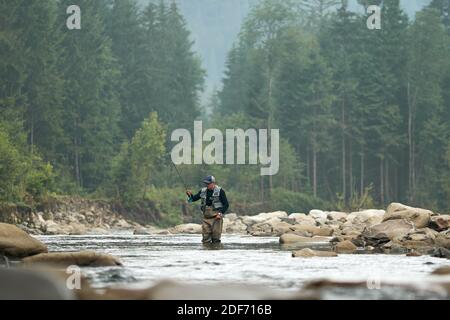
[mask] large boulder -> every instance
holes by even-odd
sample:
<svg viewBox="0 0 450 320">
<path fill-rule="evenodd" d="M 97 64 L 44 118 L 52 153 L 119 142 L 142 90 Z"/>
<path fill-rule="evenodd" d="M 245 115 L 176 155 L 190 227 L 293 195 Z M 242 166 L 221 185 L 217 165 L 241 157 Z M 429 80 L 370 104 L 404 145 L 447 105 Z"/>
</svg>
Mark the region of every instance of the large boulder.
<svg viewBox="0 0 450 320">
<path fill-rule="evenodd" d="M 310 216 L 317 220 L 318 219 L 327 219 L 327 213 L 321 210 L 320 210 L 312 209 L 314 210 L 310 210 L 309 215 Z"/>
<path fill-rule="evenodd" d="M 355 225 L 359 225 L 367 227 L 381 223 L 385 214 L 385 210 L 381 210 L 369 209 L 370 210 L 365 210 L 357 212 L 353 212 L 348 215 L 347 216 L 347 223 Z"/>
<path fill-rule="evenodd" d="M 274 217 L 263 222 L 251 225 L 247 229 L 248 233 L 254 236 L 279 236 L 289 231 L 292 225 L 286 222 L 281 221 L 279 218 Z"/>
<path fill-rule="evenodd" d="M 392 240 L 396 237 L 403 236 L 407 235 L 410 232 L 414 230 L 414 225 L 406 220 L 402 219 L 395 220 L 389 220 L 373 226 L 368 228 L 363 234 L 364 237 L 376 237 L 381 235 L 387 237 Z"/>
<path fill-rule="evenodd" d="M 227 214 L 224 218 L 223 225 L 223 231 L 224 233 L 235 234 L 247 234 L 247 225 L 244 224 L 241 219 L 237 219 L 229 218 Z"/>
<path fill-rule="evenodd" d="M 436 248 L 432 254 L 433 257 L 443 258 L 450 259 L 450 250 L 443 248 Z"/>
<path fill-rule="evenodd" d="M 293 234 L 288 233 L 282 235 L 279 240 L 280 243 L 283 244 L 305 243 L 329 243 L 329 242 L 331 238 L 329 237 L 313 236 L 315 237 L 305 237 Z"/>
<path fill-rule="evenodd" d="M 185 224 L 179 225 L 169 229 L 169 232 L 172 234 L 201 234 L 202 232 L 202 226 L 198 224 L 195 224 L 191 223 L 189 224 Z"/>
<path fill-rule="evenodd" d="M 289 219 L 290 219 L 294 220 L 297 224 L 308 225 L 316 226 L 316 222 L 315 219 L 311 216 L 307 215 L 303 213 L 293 213 L 289 215 Z"/>
<path fill-rule="evenodd" d="M 439 232 L 443 231 L 448 229 L 450 225 L 450 216 L 448 215 L 437 215 L 439 216 L 435 216 L 431 217 L 429 225 L 429 227 Z"/>
<path fill-rule="evenodd" d="M 450 250 L 450 233 L 438 233 L 436 236 L 435 240 L 435 244 L 437 247 L 441 247 Z"/>
<path fill-rule="evenodd" d="M 442 275 L 449 276 L 450 274 L 450 266 L 442 266 L 444 267 L 440 267 L 432 272 L 432 275 Z"/>
<path fill-rule="evenodd" d="M 61 281 L 61 279 L 54 274 L 38 270 L 26 270 L 15 268 L 5 269 L 7 268 L 0 268 L 0 300 L 70 300 L 75 299 L 74 292 L 68 289 L 66 285 L 66 281 Z"/>
<path fill-rule="evenodd" d="M 344 212 L 340 212 L 332 211 L 327 213 L 327 219 L 333 221 L 340 221 L 345 222 L 347 219 L 348 214 Z"/>
<path fill-rule="evenodd" d="M 329 251 L 322 251 L 314 250 L 307 248 L 301 250 L 292 252 L 292 257 L 300 257 L 304 258 L 319 257 L 336 257 L 338 256 L 337 253 Z"/>
<path fill-rule="evenodd" d="M 386 221 L 400 219 L 404 219 L 410 222 L 414 223 L 416 228 L 423 228 L 427 227 L 430 221 L 431 216 L 433 212 L 429 210 L 419 208 L 415 208 L 411 207 L 398 203 L 393 203 L 388 206 L 386 213 L 383 218 L 383 222 Z"/>
<path fill-rule="evenodd" d="M 337 243 L 335 247 L 335 251 L 338 253 L 352 253 L 356 251 L 357 249 L 357 248 L 351 241 L 347 240 L 345 240 L 345 241 Z"/>
<path fill-rule="evenodd" d="M 37 254 L 49 252 L 45 244 L 29 235 L 24 231 L 17 227 L 13 225 L 2 223 L 0 223 L 0 254 L 11 257 L 16 257 L 20 258 Z"/>
<path fill-rule="evenodd" d="M 39 254 L 34 256 L 28 257 L 23 259 L 23 263 L 27 265 L 36 264 L 46 264 L 64 267 L 75 265 L 82 267 L 87 266 L 92 267 L 115 266 L 122 266 L 121 261 L 117 258 L 109 254 L 93 252 L 94 251 L 84 251 L 82 252 L 69 252 L 47 253 Z"/>
</svg>

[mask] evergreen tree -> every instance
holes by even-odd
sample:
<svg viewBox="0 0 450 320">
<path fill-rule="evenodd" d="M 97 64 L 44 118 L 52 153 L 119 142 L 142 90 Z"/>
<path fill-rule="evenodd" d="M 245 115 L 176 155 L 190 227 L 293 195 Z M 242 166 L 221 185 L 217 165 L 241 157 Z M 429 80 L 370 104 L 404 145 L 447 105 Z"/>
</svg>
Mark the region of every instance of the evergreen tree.
<svg viewBox="0 0 450 320">
<path fill-rule="evenodd" d="M 75 2 L 83 9 L 81 30 L 64 30 L 65 37 L 63 43 L 65 53 L 61 66 L 64 77 L 66 81 L 64 105 L 65 119 L 64 126 L 70 139 L 65 149 L 66 159 L 66 164 L 72 168 L 73 176 L 77 187 L 94 190 L 106 181 L 112 157 L 116 149 L 118 133 L 118 123 L 120 107 L 115 89 L 119 73 L 111 52 L 111 40 L 106 36 L 103 16 L 106 3 L 81 0 Z M 65 9 L 74 2 L 63 0 L 60 4 L 60 11 L 65 13 Z"/>
</svg>

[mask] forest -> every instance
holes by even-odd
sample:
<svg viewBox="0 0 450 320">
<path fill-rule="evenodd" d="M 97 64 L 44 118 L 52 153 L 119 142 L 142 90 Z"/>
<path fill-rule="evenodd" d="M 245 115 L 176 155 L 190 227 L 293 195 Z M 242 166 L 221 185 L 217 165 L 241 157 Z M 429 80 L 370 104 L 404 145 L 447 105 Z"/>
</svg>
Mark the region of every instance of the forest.
<svg viewBox="0 0 450 320">
<path fill-rule="evenodd" d="M 370 5 L 381 5 L 382 29 L 367 29 L 365 10 L 351 11 L 347 0 L 261 0 L 253 5 L 228 56 L 222 86 L 203 105 L 200 100 L 207 73 L 198 54 L 194 51 L 191 33 L 175 1 L 152 1 L 142 7 L 134 0 L 0 0 L 0 202 L 22 204 L 32 207 L 51 197 L 66 195 L 115 201 L 132 210 L 149 206 L 158 209 L 164 224 L 178 224 L 185 199 L 184 188 L 198 188 L 204 176 L 213 174 L 229 196 L 231 211 L 244 214 L 273 211 L 306 212 L 311 209 L 346 210 L 383 207 L 392 202 L 401 202 L 440 211 L 450 211 L 450 0 L 434 0 L 411 18 L 402 10 L 399 0 L 361 0 L 357 3 L 363 9 Z M 230 129 L 280 129 L 280 165 L 278 175 L 261 177 L 259 165 L 182 165 L 175 168 L 170 158 L 171 132 L 179 127 L 192 130 L 195 120 L 202 120 L 205 128 Z M 68 30 L 66 8 L 77 4 L 82 11 L 81 30 Z"/>
</svg>

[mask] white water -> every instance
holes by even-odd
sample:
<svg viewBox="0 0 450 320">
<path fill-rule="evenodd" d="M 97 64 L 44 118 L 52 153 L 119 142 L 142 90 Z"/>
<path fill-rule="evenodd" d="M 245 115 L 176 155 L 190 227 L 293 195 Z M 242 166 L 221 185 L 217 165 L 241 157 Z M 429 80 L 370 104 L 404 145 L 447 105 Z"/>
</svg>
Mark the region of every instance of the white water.
<svg viewBox="0 0 450 320">
<path fill-rule="evenodd" d="M 289 290 L 299 289 L 306 281 L 324 278 L 338 280 L 360 280 L 365 281 L 375 279 L 392 282 L 413 283 L 419 284 L 430 279 L 429 274 L 439 266 L 448 265 L 448 260 L 428 256 L 416 257 L 407 257 L 403 255 L 385 255 L 367 254 L 341 255 L 331 258 L 291 258 L 291 250 L 284 250 L 278 243 L 278 238 L 229 235 L 223 237 L 223 248 L 218 250 L 202 247 L 200 235 L 147 236 L 136 236 L 128 234 L 118 234 L 105 236 L 39 236 L 41 240 L 48 245 L 50 251 L 93 250 L 113 254 L 122 260 L 125 268 L 84 268 L 84 272 L 93 282 L 95 286 L 100 287 L 113 284 L 155 283 L 167 278 L 187 283 L 208 283 L 227 282 L 245 284 L 256 284 L 278 289 Z"/>
</svg>

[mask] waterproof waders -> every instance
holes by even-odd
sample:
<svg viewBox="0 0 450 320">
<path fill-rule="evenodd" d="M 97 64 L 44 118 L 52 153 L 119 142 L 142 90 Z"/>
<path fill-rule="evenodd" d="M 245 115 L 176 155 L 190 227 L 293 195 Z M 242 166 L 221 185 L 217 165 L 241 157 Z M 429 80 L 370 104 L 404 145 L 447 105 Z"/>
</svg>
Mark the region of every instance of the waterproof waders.
<svg viewBox="0 0 450 320">
<path fill-rule="evenodd" d="M 223 218 L 216 218 L 217 213 L 211 208 L 205 208 L 202 226 L 202 232 L 203 236 L 202 243 L 221 243 L 221 237 L 223 226 Z"/>
</svg>

